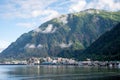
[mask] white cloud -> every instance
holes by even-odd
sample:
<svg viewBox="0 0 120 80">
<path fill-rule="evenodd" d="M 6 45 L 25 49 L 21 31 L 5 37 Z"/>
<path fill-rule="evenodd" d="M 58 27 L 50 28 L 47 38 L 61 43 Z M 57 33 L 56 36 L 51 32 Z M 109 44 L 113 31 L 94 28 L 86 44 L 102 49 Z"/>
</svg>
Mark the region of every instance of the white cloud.
<svg viewBox="0 0 120 80">
<path fill-rule="evenodd" d="M 61 15 L 57 12 L 57 11 L 49 9 L 46 10 L 45 9 L 41 15 L 43 17 L 40 19 L 42 22 L 42 23 L 52 19 L 57 17 Z"/>
<path fill-rule="evenodd" d="M 52 27 L 54 26 L 52 24 L 48 24 L 48 25 L 44 31 L 41 32 L 44 33 L 54 33 L 56 30 L 57 29 Z"/>
<path fill-rule="evenodd" d="M 12 3 L 13 1 L 13 3 L 18 5 L 23 9 L 27 10 L 31 10 L 32 8 L 32 10 L 37 9 L 41 9 L 45 8 L 49 5 L 57 1 L 55 0 L 47 0 L 49 1 L 43 0 L 11 0 Z"/>
<path fill-rule="evenodd" d="M 84 9 L 87 4 L 86 0 L 76 0 L 74 1 L 72 0 L 73 3 L 70 7 L 69 11 L 72 12 L 77 12 Z"/>
<path fill-rule="evenodd" d="M 58 14 L 57 11 L 48 9 L 48 6 L 53 3 L 57 1 L 55 0 L 51 0 L 47 1 L 43 0 L 10 0 L 4 5 L 0 5 L 0 11 L 3 13 L 1 13 L 4 17 L 9 18 L 7 17 L 12 18 L 37 18 L 35 17 L 46 15 L 46 14 L 51 16 L 51 14 L 53 18 L 54 16 L 54 14 Z"/>
<path fill-rule="evenodd" d="M 33 31 L 38 33 L 43 31 L 39 28 L 34 29 Z"/>
<path fill-rule="evenodd" d="M 52 19 L 59 16 L 61 14 L 58 11 L 52 8 L 51 8 L 50 4 L 51 5 L 58 0 L 47 0 L 49 1 L 43 0 L 7 0 L 9 1 L 5 1 L 4 4 L 0 5 L 0 17 L 2 18 L 14 20 L 18 19 L 18 21 L 22 21 L 18 23 L 17 22 L 17 26 L 21 26 L 33 29 L 34 28 L 36 24 L 32 23 L 21 23 L 21 22 L 25 21 L 36 22 L 38 27 L 39 24 L 40 26 L 40 24 Z"/>
<path fill-rule="evenodd" d="M 41 15 L 43 12 L 39 10 L 35 10 L 31 12 L 31 16 L 33 17 L 37 17 Z"/>
<path fill-rule="evenodd" d="M 5 48 L 0 48 L 0 52 L 2 52 L 4 49 Z"/>
<path fill-rule="evenodd" d="M 57 29 L 55 26 L 54 28 L 52 24 L 48 24 L 48 26 L 43 30 L 39 28 L 34 29 L 33 31 L 39 33 L 39 32 L 42 33 L 46 33 L 44 34 L 50 33 L 54 33 Z"/>
<path fill-rule="evenodd" d="M 38 48 L 42 48 L 44 46 L 40 44 L 36 47 Z"/>
<path fill-rule="evenodd" d="M 118 5 L 120 5 L 120 1 L 118 0 L 108 0 L 110 1 L 104 0 L 93 0 L 93 2 L 90 2 L 89 5 L 86 6 L 86 8 L 90 8 L 103 9 L 112 11 L 119 10 L 120 10 L 120 6 Z"/>
<path fill-rule="evenodd" d="M 104 0 L 92 0 L 88 2 L 86 1 L 88 0 L 71 0 L 72 4 L 69 8 L 69 11 L 72 12 L 78 12 L 85 9 L 93 8 L 98 9 L 102 9 L 112 11 L 120 10 L 120 5 L 119 7 L 120 3 L 120 0 L 108 0 L 110 1 Z"/>
<path fill-rule="evenodd" d="M 76 12 L 86 9 L 90 8 L 103 9 L 115 11 L 116 10 L 120 10 L 120 0 L 108 0 L 110 1 L 104 0 L 88 0 L 90 1 L 86 0 L 65 0 L 61 1 L 57 0 L 46 0 L 48 1 L 44 0 L 9 0 L 4 3 L 5 4 L 0 5 L 0 15 L 1 17 L 12 18 L 26 18 L 24 19 L 33 18 L 38 18 L 38 17 L 42 19 L 39 19 L 43 22 L 47 21 L 57 16 L 61 13 L 64 13 L 65 10 L 66 13 L 71 12 Z M 60 10 L 62 10 L 60 13 L 59 9 L 60 8 L 61 8 Z M 65 9 L 68 9 L 68 12 L 66 12 L 67 10 Z M 70 5 L 68 6 L 65 5 Z M 57 4 L 59 5 L 56 5 Z"/>
<path fill-rule="evenodd" d="M 62 48 L 66 48 L 71 46 L 72 44 L 72 42 L 68 42 L 70 43 L 68 44 L 62 42 L 62 43 L 58 45 Z"/>
<path fill-rule="evenodd" d="M 57 18 L 59 22 L 63 22 L 61 23 L 66 24 L 69 22 L 67 21 L 68 15 L 64 15 L 62 16 L 61 16 Z"/>
<path fill-rule="evenodd" d="M 1 52 L 10 45 L 10 42 L 4 41 L 5 40 L 0 40 L 0 52 Z"/>
<path fill-rule="evenodd" d="M 33 44 L 26 44 L 25 48 L 30 48 L 33 49 L 37 47 Z"/>
<path fill-rule="evenodd" d="M 27 45 L 23 48 L 35 49 L 36 48 L 42 48 L 44 46 L 40 44 L 36 46 L 34 45 L 36 44 L 31 44 L 30 43 L 26 44 Z"/>
<path fill-rule="evenodd" d="M 56 32 L 57 28 L 56 27 L 54 28 L 53 29 L 51 32 L 52 33 Z"/>
<path fill-rule="evenodd" d="M 36 23 L 32 22 L 34 23 L 17 23 L 16 25 L 20 27 L 33 28 L 35 27 Z"/>
<path fill-rule="evenodd" d="M 52 24 L 49 24 L 45 30 L 44 29 L 43 33 L 48 33 L 52 32 L 53 27 Z"/>
</svg>

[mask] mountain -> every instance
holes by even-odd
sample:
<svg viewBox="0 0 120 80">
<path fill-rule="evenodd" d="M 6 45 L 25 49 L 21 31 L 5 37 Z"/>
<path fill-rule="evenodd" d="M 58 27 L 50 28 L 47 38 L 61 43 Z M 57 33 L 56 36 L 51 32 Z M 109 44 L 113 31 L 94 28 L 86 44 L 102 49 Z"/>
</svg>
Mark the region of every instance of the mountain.
<svg viewBox="0 0 120 80">
<path fill-rule="evenodd" d="M 120 11 L 116 12 L 110 12 L 102 10 L 91 9 L 87 9 L 87 10 L 76 13 L 69 14 L 65 15 L 62 15 L 58 17 L 44 23 L 36 29 L 33 30 L 20 36 L 17 40 L 7 47 L 0 55 L 2 57 L 10 58 L 8 57 L 17 58 L 21 58 L 30 57 L 35 56 L 33 57 L 51 56 L 55 56 L 64 55 L 63 53 L 64 50 L 68 50 L 72 51 L 83 50 L 85 49 L 97 39 L 98 39 L 100 35 L 101 35 L 107 31 L 111 30 L 119 21 L 120 23 Z M 74 55 L 73 53 L 72 55 Z"/>
<path fill-rule="evenodd" d="M 120 23 L 118 24 L 111 30 L 106 32 L 101 36 L 84 51 L 83 52 L 84 56 L 87 55 L 86 58 L 88 57 L 92 59 L 99 60 L 120 60 Z"/>
</svg>

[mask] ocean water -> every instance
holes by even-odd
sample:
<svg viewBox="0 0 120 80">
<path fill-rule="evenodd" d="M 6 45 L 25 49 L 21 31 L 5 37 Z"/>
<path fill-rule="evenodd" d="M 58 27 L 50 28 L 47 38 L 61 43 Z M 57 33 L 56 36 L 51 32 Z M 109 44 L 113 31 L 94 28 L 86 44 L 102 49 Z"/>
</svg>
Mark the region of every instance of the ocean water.
<svg viewBox="0 0 120 80">
<path fill-rule="evenodd" d="M 62 66 L 58 65 L 60 66 L 54 65 L 0 65 L 0 80 L 120 80 L 120 68 L 116 68 L 100 67 L 88 67 L 72 66 Z"/>
</svg>

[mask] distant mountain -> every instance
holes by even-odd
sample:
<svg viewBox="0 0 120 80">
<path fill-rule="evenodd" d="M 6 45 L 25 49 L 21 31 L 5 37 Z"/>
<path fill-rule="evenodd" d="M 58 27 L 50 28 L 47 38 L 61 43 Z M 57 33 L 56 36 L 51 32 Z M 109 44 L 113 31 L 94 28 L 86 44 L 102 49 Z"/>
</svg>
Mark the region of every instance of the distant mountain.
<svg viewBox="0 0 120 80">
<path fill-rule="evenodd" d="M 93 44 L 92 42 L 91 46 L 88 47 L 83 53 L 83 55 L 89 58 L 97 60 L 120 60 L 120 22 L 119 24 L 115 26 L 112 30 L 108 31 L 101 36 L 98 38 L 100 39 L 97 39 Z"/>
<path fill-rule="evenodd" d="M 97 39 L 98 39 L 100 35 L 101 35 L 107 31 L 111 30 L 119 21 L 120 23 L 120 11 L 116 12 L 110 12 L 102 10 L 90 9 L 86 10 L 81 12 L 64 15 L 59 16 L 61 17 L 55 18 L 53 19 L 44 23 L 39 27 L 36 29 L 22 35 L 14 42 L 10 45 L 2 52 L 0 56 L 2 57 L 23 58 L 30 57 L 35 56 L 33 57 L 48 56 L 58 56 L 64 53 L 63 51 L 65 50 L 72 51 L 83 50 L 85 49 Z M 73 53 L 72 55 L 74 55 Z"/>
</svg>

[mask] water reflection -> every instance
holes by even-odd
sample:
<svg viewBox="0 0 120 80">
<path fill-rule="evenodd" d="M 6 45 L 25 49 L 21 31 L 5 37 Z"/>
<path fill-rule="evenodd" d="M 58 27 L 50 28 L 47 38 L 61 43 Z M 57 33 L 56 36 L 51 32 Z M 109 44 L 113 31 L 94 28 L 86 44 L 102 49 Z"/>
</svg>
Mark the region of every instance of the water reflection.
<svg viewBox="0 0 120 80">
<path fill-rule="evenodd" d="M 95 67 L 86 67 L 70 66 L 57 66 L 53 65 L 51 66 L 52 65 L 47 66 L 45 65 L 41 66 L 37 66 L 36 64 L 36 66 L 24 65 L 10 65 L 2 66 L 1 64 L 0 69 L 0 80 L 11 80 L 9 79 L 16 80 L 91 80 L 89 79 L 94 80 L 111 80 L 108 78 L 119 78 L 120 80 L 119 74 L 120 76 L 120 69 L 118 68 L 111 68 L 103 67 L 105 68 Z"/>
</svg>

